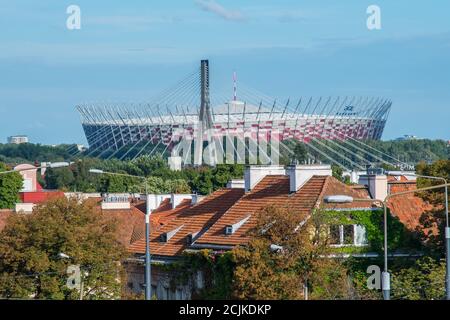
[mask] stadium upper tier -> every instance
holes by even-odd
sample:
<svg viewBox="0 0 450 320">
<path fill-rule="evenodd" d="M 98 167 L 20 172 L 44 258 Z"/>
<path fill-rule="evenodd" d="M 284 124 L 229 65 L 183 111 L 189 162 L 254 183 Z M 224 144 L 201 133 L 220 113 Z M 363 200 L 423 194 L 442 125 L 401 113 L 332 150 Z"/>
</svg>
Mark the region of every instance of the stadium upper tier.
<svg viewBox="0 0 450 320">
<path fill-rule="evenodd" d="M 274 101 L 271 105 L 262 101 L 258 104 L 239 101 L 231 101 L 211 107 L 212 124 L 212 130 L 215 135 L 234 136 L 244 133 L 246 137 L 252 137 L 262 133 L 272 134 L 276 131 L 281 140 L 294 138 L 306 142 L 316 138 L 321 139 L 380 139 L 382 135 L 392 102 L 387 100 L 372 98 L 339 98 L 315 99 L 309 98 L 290 105 L 290 103 L 278 104 Z M 194 137 L 200 124 L 199 117 L 200 107 L 181 106 L 161 108 L 157 105 L 122 105 L 120 106 L 77 106 L 82 118 L 82 123 L 90 149 L 95 148 L 99 150 L 111 149 L 116 150 L 124 146 L 141 142 L 161 143 L 168 145 L 176 143 L 180 137 L 190 135 Z M 179 129 L 184 129 L 181 135 Z"/>
<path fill-rule="evenodd" d="M 210 89 L 209 60 L 202 60 L 199 68 L 190 74 L 173 87 L 163 92 L 148 104 L 130 104 L 94 106 L 84 105 L 76 107 L 81 115 L 83 128 L 90 148 L 90 152 L 112 150 L 118 151 L 130 144 L 132 149 L 141 143 L 145 145 L 137 154 L 144 151 L 148 144 L 166 145 L 165 151 L 173 147 L 182 137 L 208 140 L 208 133 L 217 137 L 234 137 L 238 139 L 254 138 L 264 143 L 263 138 L 281 140 L 294 138 L 306 142 L 316 139 L 380 139 L 391 107 L 391 102 L 382 98 L 355 97 L 301 98 L 297 101 L 289 99 L 282 102 L 240 84 L 238 99 L 237 80 L 236 75 L 233 76 L 233 97 L 230 102 L 229 94 Z"/>
</svg>

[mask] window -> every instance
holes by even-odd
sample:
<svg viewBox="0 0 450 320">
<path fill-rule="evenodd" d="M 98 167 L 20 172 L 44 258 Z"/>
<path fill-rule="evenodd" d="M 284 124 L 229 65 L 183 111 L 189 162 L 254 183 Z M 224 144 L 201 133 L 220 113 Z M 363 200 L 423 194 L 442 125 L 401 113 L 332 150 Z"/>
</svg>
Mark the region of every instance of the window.
<svg viewBox="0 0 450 320">
<path fill-rule="evenodd" d="M 364 226 L 356 225 L 331 225 L 329 229 L 330 231 L 330 244 L 333 246 L 363 246 L 367 245 L 366 231 Z"/>
<path fill-rule="evenodd" d="M 367 236 L 365 227 L 359 225 L 355 225 L 355 245 L 360 246 L 368 245 Z"/>
<path fill-rule="evenodd" d="M 341 243 L 340 238 L 340 226 L 338 225 L 333 225 L 331 226 L 330 227 L 330 243 L 334 245 L 338 245 Z"/>
<path fill-rule="evenodd" d="M 176 295 L 175 299 L 178 300 L 183 300 L 183 290 L 179 288 L 177 289 L 176 290 Z"/>
<path fill-rule="evenodd" d="M 354 244 L 354 225 L 344 225 L 343 228 L 343 244 L 347 245 L 351 245 Z"/>
</svg>

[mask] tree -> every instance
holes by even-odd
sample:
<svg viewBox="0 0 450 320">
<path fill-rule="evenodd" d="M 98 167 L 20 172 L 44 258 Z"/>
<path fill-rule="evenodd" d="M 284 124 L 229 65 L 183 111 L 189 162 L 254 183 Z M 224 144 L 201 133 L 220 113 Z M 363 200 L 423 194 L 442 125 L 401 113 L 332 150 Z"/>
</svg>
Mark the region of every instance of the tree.
<svg viewBox="0 0 450 320">
<path fill-rule="evenodd" d="M 329 251 L 328 238 L 320 213 L 314 214 L 306 224 L 302 225 L 304 217 L 300 216 L 297 211 L 284 207 L 269 206 L 258 214 L 257 225 L 251 233 L 251 239 L 248 245 L 244 247 L 238 247 L 233 250 L 236 266 L 234 277 L 235 296 L 241 299 L 302 299 L 304 285 L 306 284 L 310 291 L 310 297 L 314 299 L 337 299 L 346 297 L 348 285 L 345 269 L 338 260 L 323 258 Z M 270 250 L 271 245 L 279 246 L 280 250 Z"/>
<path fill-rule="evenodd" d="M 213 192 L 214 188 L 213 180 L 214 178 L 211 169 L 206 167 L 201 167 L 203 168 L 199 169 L 199 173 L 196 177 L 195 180 L 191 182 L 193 191 L 195 191 L 201 194 L 208 194 L 212 192 Z"/>
<path fill-rule="evenodd" d="M 344 182 L 343 174 L 343 170 L 340 166 L 334 165 L 331 166 L 332 170 L 332 173 L 333 177 L 339 180 Z"/>
<path fill-rule="evenodd" d="M 19 193 L 23 186 L 23 179 L 19 172 L 15 172 L 11 173 L 5 174 L 0 174 L 0 209 L 9 209 L 13 208 L 15 204 L 19 202 Z M 0 162 L 0 172 L 10 170 L 7 166 Z"/>
<path fill-rule="evenodd" d="M 117 225 L 115 221 L 109 219 L 87 202 L 80 203 L 77 199 L 58 198 L 39 206 L 29 215 L 12 215 L 9 219 L 5 228 L 0 234 L 0 297 L 9 298 L 66 299 L 77 299 L 79 295 L 78 291 L 69 289 L 66 285 L 67 278 L 66 271 L 69 264 L 80 265 L 84 276 L 85 299 L 104 299 L 119 298 L 121 287 L 119 277 L 121 269 L 119 263 L 124 256 L 125 250 L 118 240 L 116 231 Z M 59 253 L 64 253 L 71 257 L 71 260 L 59 258 Z"/>
<path fill-rule="evenodd" d="M 304 144 L 302 143 L 297 143 L 293 150 L 294 154 L 294 159 L 299 162 L 297 163 L 302 163 L 308 159 L 308 152 Z"/>
<path fill-rule="evenodd" d="M 180 179 L 177 179 L 173 180 L 167 180 L 165 183 L 165 189 L 166 189 L 168 193 L 175 193 L 186 194 L 191 193 L 191 189 L 186 180 Z"/>
<path fill-rule="evenodd" d="M 416 262 L 411 268 L 403 269 L 398 272 L 393 274 L 392 279 L 392 299 L 423 300 L 437 300 L 442 299 L 445 295 L 445 263 L 437 261 L 429 257 L 424 257 Z"/>
<path fill-rule="evenodd" d="M 426 245 L 439 256 L 443 255 L 445 243 L 443 242 L 445 231 L 445 222 L 444 206 L 445 200 L 444 196 L 445 194 L 443 188 L 420 193 L 419 195 L 426 201 L 433 205 L 433 209 L 423 213 L 421 217 L 421 227 L 419 230 L 419 236 Z M 416 167 L 417 173 L 421 175 L 440 177 L 444 178 L 450 181 L 450 160 L 440 160 L 428 165 L 424 162 L 419 163 Z M 421 188 L 444 183 L 441 181 L 422 178 L 418 178 L 417 183 L 418 187 Z M 429 232 L 429 230 L 435 230 L 438 232 Z"/>
<path fill-rule="evenodd" d="M 45 180 L 47 188 L 52 189 L 69 190 L 73 187 L 75 180 L 74 175 L 71 168 L 59 168 L 57 169 L 49 169 L 46 171 Z"/>
</svg>

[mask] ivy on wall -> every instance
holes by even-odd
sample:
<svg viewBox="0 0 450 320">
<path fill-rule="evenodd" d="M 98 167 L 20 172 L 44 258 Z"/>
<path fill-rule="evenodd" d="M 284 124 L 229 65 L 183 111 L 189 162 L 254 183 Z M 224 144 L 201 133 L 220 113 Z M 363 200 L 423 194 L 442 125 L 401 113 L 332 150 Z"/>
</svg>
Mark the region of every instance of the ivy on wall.
<svg viewBox="0 0 450 320">
<path fill-rule="evenodd" d="M 381 210 L 344 210 L 340 211 L 334 210 L 329 210 L 323 211 L 326 223 L 332 225 L 359 225 L 364 226 L 366 230 L 366 234 L 369 246 L 365 248 L 365 251 L 370 251 L 381 252 L 384 245 L 384 231 L 383 227 L 384 223 L 384 212 Z M 413 233 L 406 228 L 399 220 L 398 218 L 391 215 L 388 210 L 388 250 L 414 249 L 418 248 L 419 244 Z M 347 248 L 342 248 L 342 250 L 353 252 L 364 250 L 360 248 L 351 247 Z"/>
<path fill-rule="evenodd" d="M 197 272 L 202 272 L 204 283 L 202 288 L 194 291 L 192 299 L 230 299 L 232 294 L 232 283 L 234 267 L 234 262 L 232 252 L 219 252 L 205 249 L 197 252 L 185 252 L 180 260 L 168 265 L 161 266 L 163 270 L 171 274 L 171 286 L 174 288 L 181 285 L 188 285 L 190 281 L 194 281 L 196 277 Z"/>
</svg>

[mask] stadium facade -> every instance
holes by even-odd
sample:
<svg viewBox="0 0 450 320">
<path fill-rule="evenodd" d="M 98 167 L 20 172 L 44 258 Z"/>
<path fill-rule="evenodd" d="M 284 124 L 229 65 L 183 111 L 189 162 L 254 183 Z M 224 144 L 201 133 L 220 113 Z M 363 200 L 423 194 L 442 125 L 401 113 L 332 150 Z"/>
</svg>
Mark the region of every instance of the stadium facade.
<svg viewBox="0 0 450 320">
<path fill-rule="evenodd" d="M 379 140 L 382 136 L 392 103 L 388 100 L 380 98 L 349 97 L 301 98 L 295 101 L 289 99 L 282 104 L 263 95 L 248 94 L 245 99 L 237 99 L 236 90 L 233 99 L 212 105 L 210 98 L 209 75 L 209 64 L 207 60 L 202 60 L 198 79 L 192 82 L 199 82 L 199 86 L 196 90 L 198 99 L 190 104 L 182 101 L 169 103 L 172 92 L 157 103 L 142 105 L 93 106 L 87 105 L 77 106 L 90 150 L 119 150 L 124 147 L 142 144 L 164 145 L 169 151 L 182 138 L 203 137 L 206 130 L 212 131 L 215 136 L 224 137 L 242 136 L 255 139 L 264 134 L 269 140 L 275 131 L 280 141 L 287 139 L 295 139 L 307 143 L 316 139 L 336 140 L 357 139 L 368 139 Z M 189 100 L 188 96 L 184 99 Z"/>
</svg>

